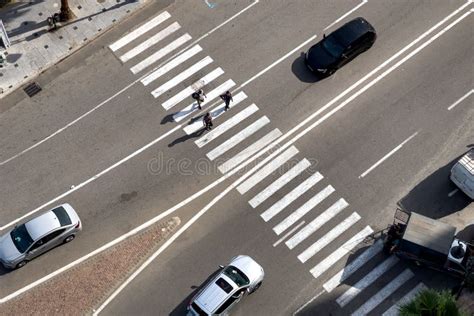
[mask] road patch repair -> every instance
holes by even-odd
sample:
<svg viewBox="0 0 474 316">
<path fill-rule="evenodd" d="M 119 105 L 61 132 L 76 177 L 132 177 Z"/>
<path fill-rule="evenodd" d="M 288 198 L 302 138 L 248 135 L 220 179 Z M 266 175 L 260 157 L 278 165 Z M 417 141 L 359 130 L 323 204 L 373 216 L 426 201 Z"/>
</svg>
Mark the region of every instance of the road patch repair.
<svg viewBox="0 0 474 316">
<path fill-rule="evenodd" d="M 94 308 L 98 306 L 127 278 L 161 245 L 167 240 L 181 223 L 179 217 L 172 217 L 167 221 L 154 224 L 144 231 L 121 242 L 111 248 L 92 257 L 87 260 L 29 291 L 5 303 L 0 305 L 0 315 L 77 315 L 92 314 Z"/>
</svg>

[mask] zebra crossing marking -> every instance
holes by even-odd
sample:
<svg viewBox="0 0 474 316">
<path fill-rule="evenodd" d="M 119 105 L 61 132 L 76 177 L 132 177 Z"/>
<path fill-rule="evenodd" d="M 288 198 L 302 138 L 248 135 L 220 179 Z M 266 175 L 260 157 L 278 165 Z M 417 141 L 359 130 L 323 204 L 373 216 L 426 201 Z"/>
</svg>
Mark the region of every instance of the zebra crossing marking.
<svg viewBox="0 0 474 316">
<path fill-rule="evenodd" d="M 341 198 L 337 201 L 312 221 L 305 226 L 305 227 L 286 242 L 286 244 L 290 250 L 294 248 L 315 232 L 327 222 L 338 214 L 349 205 L 343 198 Z"/>
<path fill-rule="evenodd" d="M 292 146 L 284 152 L 278 156 L 273 160 L 262 168 L 252 176 L 250 177 L 238 186 L 237 189 L 242 195 L 247 192 L 257 184 L 264 179 L 269 175 L 279 168 L 291 158 L 295 156 L 299 152 L 295 146 Z"/>
<path fill-rule="evenodd" d="M 199 130 L 204 127 L 203 126 L 202 121 L 198 120 L 195 121 L 184 128 L 182 129 L 187 133 L 185 134 L 189 135 Z M 210 112 L 212 119 L 214 120 L 219 117 L 226 112 L 224 109 L 225 105 L 226 104 L 222 103 Z M 243 92 L 239 92 L 234 98 L 234 103 L 233 101 L 229 107 L 229 108 L 233 108 L 247 98 L 247 95 Z"/>
<path fill-rule="evenodd" d="M 218 165 L 218 169 L 224 174 L 228 172 L 237 166 L 243 161 L 244 161 L 251 156 L 257 152 L 282 135 L 282 133 L 279 129 L 275 129 L 270 132 L 255 142 L 251 145 L 247 147 L 239 153 L 219 166 Z"/>
<path fill-rule="evenodd" d="M 170 71 L 198 53 L 202 51 L 202 47 L 199 45 L 195 45 L 187 51 L 173 59 L 161 67 L 151 73 L 147 76 L 140 80 L 143 85 L 146 86 L 163 75 Z"/>
<path fill-rule="evenodd" d="M 385 260 L 371 271 L 355 284 L 347 289 L 343 294 L 336 299 L 336 301 L 339 305 L 342 308 L 348 304 L 352 300 L 365 289 L 368 287 L 397 263 L 400 261 L 396 256 L 391 256 Z"/>
<path fill-rule="evenodd" d="M 170 25 L 153 36 L 142 42 L 138 45 L 130 50 L 119 57 L 122 62 L 126 62 L 131 59 L 143 52 L 147 49 L 156 44 L 182 27 L 176 21 Z"/>
<path fill-rule="evenodd" d="M 129 69 L 134 75 L 150 66 L 171 52 L 187 42 L 193 37 L 186 33 L 151 55 Z"/>
<path fill-rule="evenodd" d="M 264 126 L 270 122 L 270 121 L 265 115 L 259 119 L 248 126 L 246 128 L 230 138 L 223 143 L 206 154 L 208 158 L 212 161 L 226 152 L 259 130 Z M 239 189 L 239 187 L 236 188 Z"/>
<path fill-rule="evenodd" d="M 399 307 L 407 303 L 413 299 L 419 292 L 427 288 L 422 282 L 420 282 L 408 293 L 403 297 L 395 304 L 382 314 L 382 316 L 398 316 L 399 314 Z"/>
<path fill-rule="evenodd" d="M 271 184 L 249 201 L 249 203 L 254 209 L 258 206 L 286 184 L 307 169 L 311 164 L 307 159 L 304 159 L 301 161 L 291 169 L 281 176 L 275 181 Z"/>
<path fill-rule="evenodd" d="M 312 175 L 307 179 L 301 183 L 294 189 L 277 202 L 264 212 L 261 215 L 265 222 L 267 222 L 279 213 L 286 207 L 290 204 L 300 196 L 321 180 L 323 177 L 318 171 Z"/>
<path fill-rule="evenodd" d="M 252 104 L 246 108 L 229 119 L 199 139 L 194 142 L 200 148 L 204 146 L 224 133 L 228 130 L 236 125 L 254 113 L 258 111 L 258 107 L 254 104 Z"/>
<path fill-rule="evenodd" d="M 126 45 L 141 35 L 145 33 L 158 25 L 164 21 L 171 17 L 171 16 L 166 10 L 151 20 L 147 22 L 141 26 L 130 33 L 124 36 L 109 46 L 110 49 L 115 52 L 117 50 Z"/>
<path fill-rule="evenodd" d="M 235 82 L 230 79 L 225 82 L 219 86 L 208 93 L 207 92 L 207 97 L 204 102 L 201 103 L 201 107 L 203 107 L 216 98 L 225 91 L 231 89 L 234 85 L 235 87 Z M 179 122 L 192 113 L 198 110 L 198 108 L 196 102 L 194 102 L 189 105 L 180 111 L 174 114 L 173 118 L 175 122 Z"/>
<path fill-rule="evenodd" d="M 356 223 L 361 218 L 359 214 L 354 211 L 352 214 L 333 228 L 327 233 L 322 237 L 297 256 L 298 259 L 303 263 L 304 263 L 310 259 L 326 246 L 333 241 L 338 237 L 344 232 Z"/>
<path fill-rule="evenodd" d="M 279 235 L 300 219 L 320 203 L 328 196 L 336 190 L 330 185 L 326 187 L 300 207 L 281 222 L 273 228 L 274 232 Z"/>
<path fill-rule="evenodd" d="M 191 76 L 208 65 L 214 61 L 210 56 L 206 56 L 206 57 L 182 72 L 167 82 L 163 84 L 159 87 L 152 91 L 151 94 L 156 98 L 160 96 L 183 81 Z"/>
<path fill-rule="evenodd" d="M 401 286 L 407 281 L 414 276 L 411 270 L 407 268 L 387 285 L 379 291 L 361 306 L 357 310 L 350 315 L 353 316 L 359 316 L 366 315 L 370 312 L 375 308 L 388 297 L 391 295 Z"/>
</svg>

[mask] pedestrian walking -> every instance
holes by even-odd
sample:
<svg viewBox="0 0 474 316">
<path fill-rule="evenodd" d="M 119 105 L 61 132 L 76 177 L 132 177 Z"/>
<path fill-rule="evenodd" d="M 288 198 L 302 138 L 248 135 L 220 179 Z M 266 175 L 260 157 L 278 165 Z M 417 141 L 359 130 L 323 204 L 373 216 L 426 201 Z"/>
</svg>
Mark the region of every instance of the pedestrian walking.
<svg viewBox="0 0 474 316">
<path fill-rule="evenodd" d="M 220 95 L 220 98 L 225 101 L 225 110 L 226 112 L 229 108 L 229 105 L 231 101 L 233 101 L 232 95 L 230 91 L 226 91 L 224 94 Z"/>
<path fill-rule="evenodd" d="M 201 103 L 204 102 L 204 98 L 207 97 L 203 90 L 201 89 L 199 89 L 192 94 L 192 98 L 197 101 L 198 107 L 201 111 L 201 108 L 202 110 Z"/>
<path fill-rule="evenodd" d="M 211 130 L 213 125 L 211 114 L 208 112 L 207 112 L 204 117 L 203 120 L 204 125 L 206 130 Z"/>
</svg>

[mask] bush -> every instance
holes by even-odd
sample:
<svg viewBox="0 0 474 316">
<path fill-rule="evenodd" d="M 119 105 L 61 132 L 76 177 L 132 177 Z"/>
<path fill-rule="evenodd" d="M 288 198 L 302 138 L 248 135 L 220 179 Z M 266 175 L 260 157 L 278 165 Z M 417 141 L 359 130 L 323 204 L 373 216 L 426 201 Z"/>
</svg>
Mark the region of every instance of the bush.
<svg viewBox="0 0 474 316">
<path fill-rule="evenodd" d="M 433 289 L 426 289 L 417 294 L 414 299 L 406 304 L 401 306 L 399 310 L 401 316 L 463 316 L 464 314 L 460 310 L 453 295 L 448 291 L 442 291 L 440 292 Z"/>
</svg>

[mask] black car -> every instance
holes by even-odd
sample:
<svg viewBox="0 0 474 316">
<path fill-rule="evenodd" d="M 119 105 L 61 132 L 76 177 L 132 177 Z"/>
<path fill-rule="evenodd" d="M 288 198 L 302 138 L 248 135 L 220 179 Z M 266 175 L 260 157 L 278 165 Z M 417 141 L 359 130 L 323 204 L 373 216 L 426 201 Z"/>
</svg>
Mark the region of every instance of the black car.
<svg viewBox="0 0 474 316">
<path fill-rule="evenodd" d="M 372 46 L 376 39 L 376 32 L 372 25 L 361 16 L 345 24 L 328 36 L 323 35 L 323 40 L 311 47 L 306 54 L 305 60 L 306 64 L 313 72 L 327 76 L 331 75 L 338 69 Z"/>
</svg>

